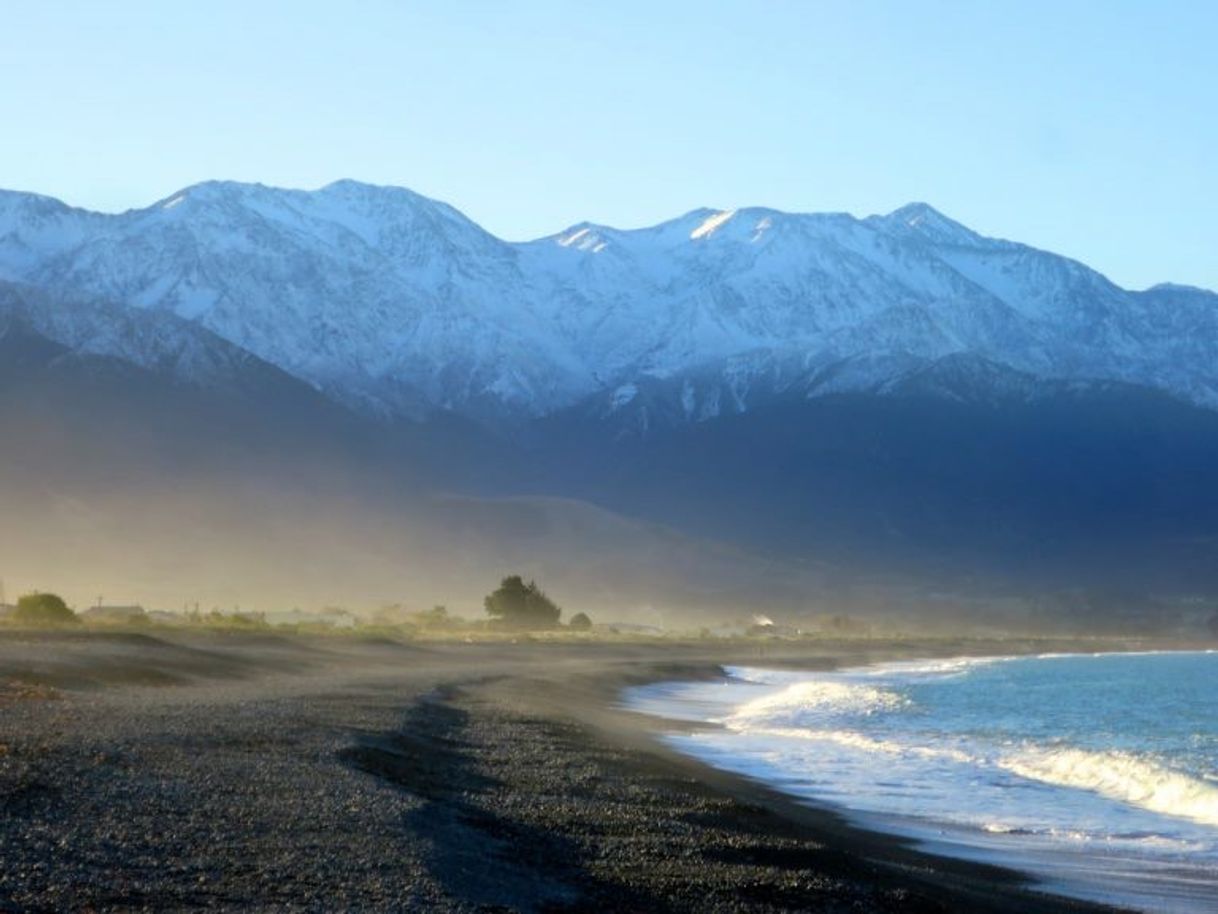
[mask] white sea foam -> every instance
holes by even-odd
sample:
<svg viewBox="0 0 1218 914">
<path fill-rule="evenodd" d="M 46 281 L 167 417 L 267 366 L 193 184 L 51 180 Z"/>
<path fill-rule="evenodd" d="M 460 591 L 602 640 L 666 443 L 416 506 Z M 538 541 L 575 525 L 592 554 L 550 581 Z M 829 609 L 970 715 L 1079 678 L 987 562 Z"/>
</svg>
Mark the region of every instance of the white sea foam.
<svg viewBox="0 0 1218 914">
<path fill-rule="evenodd" d="M 945 745 L 935 746 L 921 745 L 870 736 L 856 730 L 842 729 L 810 729 L 798 727 L 768 727 L 750 727 L 748 733 L 755 736 L 777 737 L 808 742 L 822 742 L 862 752 L 914 759 L 953 762 L 963 764 L 974 764 L 978 759 L 967 752 Z"/>
<path fill-rule="evenodd" d="M 721 722 L 734 730 L 749 730 L 761 727 L 772 728 L 805 728 L 839 715 L 869 715 L 881 711 L 898 709 L 908 702 L 904 697 L 892 691 L 849 683 L 813 680 L 793 683 L 776 692 L 767 694 L 742 704 Z"/>
<path fill-rule="evenodd" d="M 1025 658 L 1003 655 L 993 656 L 940 658 L 887 662 L 823 673 L 793 670 L 780 670 L 739 666 L 724 666 L 724 671 L 730 678 L 743 682 L 772 685 L 806 681 L 816 677 L 838 680 L 843 678 L 864 679 L 941 677 L 958 675 L 983 666 Z"/>
<path fill-rule="evenodd" d="M 807 671 L 780 670 L 728 665 L 723 667 L 724 674 L 732 679 L 740 682 L 767 685 L 781 684 L 806 681 L 818 674 Z"/>
<path fill-rule="evenodd" d="M 1218 787 L 1168 768 L 1132 753 L 1116 751 L 1096 752 L 1067 747 L 1051 748 L 1031 746 L 1017 754 L 999 761 L 1000 767 L 1026 778 L 1060 786 L 1092 791 L 1108 798 L 1162 814 L 1188 819 L 1205 825 L 1218 825 Z"/>
<path fill-rule="evenodd" d="M 888 662 L 854 670 L 850 672 L 874 677 L 903 676 L 918 677 L 959 675 L 978 667 L 1020 659 L 1016 657 L 1004 656 L 988 656 L 984 657 L 959 657 L 953 658 Z"/>
</svg>

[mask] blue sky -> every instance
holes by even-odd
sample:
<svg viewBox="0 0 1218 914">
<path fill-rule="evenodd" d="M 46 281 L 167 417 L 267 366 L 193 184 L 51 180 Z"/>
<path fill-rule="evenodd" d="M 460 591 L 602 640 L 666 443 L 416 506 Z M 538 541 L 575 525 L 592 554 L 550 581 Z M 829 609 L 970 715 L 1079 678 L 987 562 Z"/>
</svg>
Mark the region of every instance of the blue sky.
<svg viewBox="0 0 1218 914">
<path fill-rule="evenodd" d="M 1218 4 L 1206 2 L 778 2 L 460 2 L 68 2 L 45 0 L 0 7 L 0 186 L 49 194 L 78 205 L 110 211 L 145 205 L 199 180 L 220 177 L 311 189 L 340 177 L 403 185 L 450 202 L 495 233 L 512 240 L 543 235 L 584 219 L 627 227 L 655 222 L 701 206 L 765 205 L 796 211 L 841 210 L 863 215 L 922 199 L 982 232 L 1021 240 L 1077 257 L 1131 288 L 1168 280 L 1218 288 L 1218 59 Z"/>
</svg>

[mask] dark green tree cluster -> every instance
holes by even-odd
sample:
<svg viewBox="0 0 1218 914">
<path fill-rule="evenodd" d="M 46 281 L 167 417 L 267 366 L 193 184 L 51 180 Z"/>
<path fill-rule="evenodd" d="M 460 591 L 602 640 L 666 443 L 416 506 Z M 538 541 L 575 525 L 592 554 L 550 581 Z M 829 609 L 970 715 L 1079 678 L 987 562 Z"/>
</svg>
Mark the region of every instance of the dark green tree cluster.
<svg viewBox="0 0 1218 914">
<path fill-rule="evenodd" d="M 520 575 L 511 575 L 503 579 L 499 588 L 485 598 L 484 605 L 487 613 L 506 627 L 527 630 L 552 629 L 558 626 L 562 610 L 532 581 L 525 583 Z"/>
<path fill-rule="evenodd" d="M 31 593 L 19 598 L 13 618 L 16 622 L 33 625 L 54 625 L 74 623 L 78 620 L 76 614 L 69 608 L 61 597 L 48 593 Z"/>
</svg>

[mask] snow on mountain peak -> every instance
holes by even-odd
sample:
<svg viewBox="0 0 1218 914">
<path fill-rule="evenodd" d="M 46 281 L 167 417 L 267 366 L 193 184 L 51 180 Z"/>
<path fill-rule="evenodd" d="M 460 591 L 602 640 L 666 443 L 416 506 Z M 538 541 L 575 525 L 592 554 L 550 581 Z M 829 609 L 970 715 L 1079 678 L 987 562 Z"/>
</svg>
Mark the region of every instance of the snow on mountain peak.
<svg viewBox="0 0 1218 914">
<path fill-rule="evenodd" d="M 1035 376 L 1103 378 L 1149 384 L 1203 403 L 1217 405 L 1218 296 L 1200 291 L 1165 302 L 1165 289 L 1128 293 L 1078 263 L 1014 243 L 986 239 L 920 202 L 861 220 L 842 214 L 789 214 L 765 208 L 698 210 L 648 228 L 624 230 L 582 222 L 539 241 L 514 244 L 497 239 L 452 207 L 408 190 L 341 180 L 313 192 L 211 181 L 186 188 L 151 207 L 116 215 L 89 214 L 34 195 L 0 193 L 0 278 L 19 281 L 74 300 L 110 301 L 187 320 L 349 403 L 397 415 L 422 403 L 459 411 L 547 413 L 599 392 L 615 392 L 622 407 L 635 384 L 665 379 L 700 402 L 750 404 L 762 395 L 831 374 L 844 361 L 857 366 L 843 383 L 880 386 L 897 366 L 966 352 Z"/>
<path fill-rule="evenodd" d="M 563 247 L 569 247 L 589 235 L 591 231 L 590 227 L 586 226 L 575 230 L 565 235 L 558 240 L 558 244 Z"/>
<path fill-rule="evenodd" d="M 961 224 L 947 217 L 927 203 L 913 202 L 897 209 L 885 216 L 870 217 L 875 223 L 893 231 L 924 239 L 937 244 L 970 245 L 986 241 L 982 237 Z"/>
<path fill-rule="evenodd" d="M 0 190 L 0 280 L 25 281 L 43 263 L 78 245 L 107 218 L 102 215 L 71 207 L 51 197 L 35 194 Z"/>
<path fill-rule="evenodd" d="M 583 224 L 558 235 L 556 239 L 557 246 L 593 253 L 600 253 L 608 247 L 609 242 L 598 232 L 597 227 L 589 224 Z"/>
<path fill-rule="evenodd" d="M 773 224 L 773 219 L 769 216 L 764 216 L 755 224 L 750 241 L 754 243 L 762 240 L 768 230 L 772 228 Z"/>
<path fill-rule="evenodd" d="M 898 208 L 889 214 L 890 218 L 903 222 L 911 227 L 916 227 L 920 224 L 929 220 L 933 222 L 948 222 L 949 220 L 927 203 L 915 201 Z"/>
<path fill-rule="evenodd" d="M 737 210 L 723 210 L 715 213 L 706 218 L 703 222 L 690 232 L 690 240 L 696 240 L 709 237 L 714 234 L 716 230 L 734 217 Z"/>
</svg>

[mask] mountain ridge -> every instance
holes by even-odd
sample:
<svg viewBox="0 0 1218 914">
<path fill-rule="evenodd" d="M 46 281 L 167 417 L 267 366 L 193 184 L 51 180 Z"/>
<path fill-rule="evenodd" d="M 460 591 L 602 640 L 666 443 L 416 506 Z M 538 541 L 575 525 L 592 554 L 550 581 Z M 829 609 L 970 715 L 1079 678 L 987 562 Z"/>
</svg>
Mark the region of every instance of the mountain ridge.
<svg viewBox="0 0 1218 914">
<path fill-rule="evenodd" d="M 1206 356 L 1218 338 L 1218 295 L 1164 284 L 1141 292 L 1122 289 L 1075 260 L 974 232 L 922 202 L 860 219 L 845 213 L 798 214 L 766 208 L 698 209 L 652 226 L 624 230 L 585 222 L 533 241 L 507 242 L 484 230 L 451 206 L 408 190 L 340 179 L 312 192 L 236 182 L 200 182 L 146 207 L 117 214 L 89 213 L 48 198 L 5 191 L 0 197 L 0 278 L 36 286 L 49 295 L 120 302 L 147 312 L 170 312 L 294 375 L 349 407 L 391 418 L 450 411 L 495 423 L 545 415 L 633 383 L 688 376 L 698 405 L 673 414 L 705 418 L 715 413 L 713 388 L 737 389 L 739 402 L 766 397 L 771 378 L 801 373 L 804 380 L 866 355 L 878 366 L 857 384 L 870 389 L 895 381 L 879 367 L 884 357 L 929 365 L 948 354 L 972 353 L 1047 380 L 1111 380 L 1143 384 L 1209 407 L 1218 406 L 1218 373 Z M 710 375 L 715 382 L 700 389 L 695 379 Z"/>
<path fill-rule="evenodd" d="M 446 591 L 468 595 L 469 577 L 505 563 L 636 605 L 760 602 L 770 605 L 866 605 L 927 605 L 940 591 L 1019 594 L 1121 585 L 1140 606 L 1147 591 L 1218 594 L 1218 364 L 1218 295 L 1170 283 L 1131 293 L 1071 259 L 978 234 L 922 203 L 877 216 L 700 209 L 651 227 L 623 230 L 583 223 L 531 242 L 505 243 L 449 207 L 408 191 L 338 181 L 315 193 L 210 181 L 120 215 L 91 214 L 42 197 L 0 193 L 0 399 L 8 442 L 0 489 L 28 521 L 7 528 L 6 555 L 56 563 L 64 547 L 92 555 L 90 575 L 105 575 L 107 561 L 170 587 L 184 561 L 204 579 L 229 573 L 196 565 L 222 540 L 245 585 L 281 599 L 322 586 L 345 565 L 368 569 L 367 598 L 443 569 Z M 292 577 L 297 553 L 318 560 L 308 588 Z"/>
</svg>

